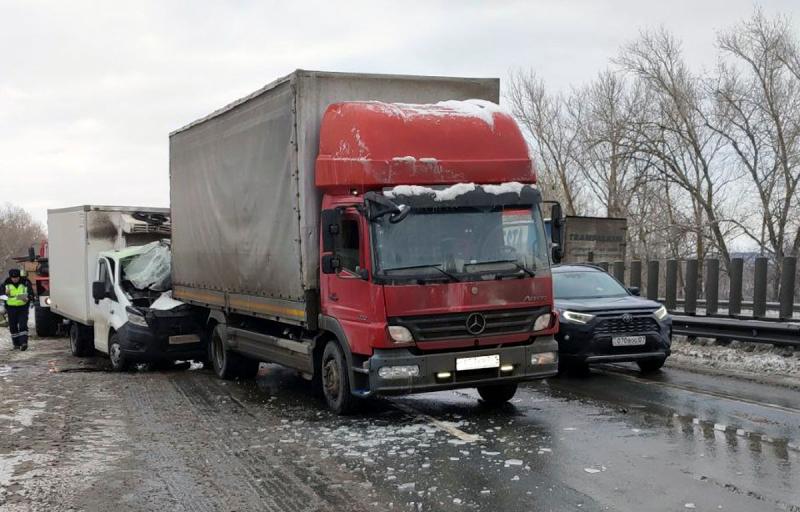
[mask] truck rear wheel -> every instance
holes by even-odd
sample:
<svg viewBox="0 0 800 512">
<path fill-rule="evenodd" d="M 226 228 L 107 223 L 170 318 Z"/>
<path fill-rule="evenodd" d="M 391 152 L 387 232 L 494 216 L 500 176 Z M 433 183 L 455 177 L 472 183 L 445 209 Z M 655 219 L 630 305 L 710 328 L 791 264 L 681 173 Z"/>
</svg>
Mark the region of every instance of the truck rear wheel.
<svg viewBox="0 0 800 512">
<path fill-rule="evenodd" d="M 338 342 L 334 340 L 329 340 L 324 349 L 321 364 L 321 375 L 320 384 L 322 388 L 322 393 L 330 410 L 340 415 L 344 415 L 354 412 L 358 400 L 350 393 L 349 370 L 347 362 Z"/>
<path fill-rule="evenodd" d="M 77 323 L 73 322 L 70 326 L 69 336 L 70 340 L 70 347 L 72 355 L 78 357 L 85 357 L 91 355 L 91 338 L 88 336 L 84 327 Z"/>
<path fill-rule="evenodd" d="M 34 313 L 35 319 L 36 332 L 39 337 L 48 337 L 55 336 L 58 331 L 59 319 L 58 315 L 54 314 L 49 307 L 43 307 L 36 304 Z"/>
<path fill-rule="evenodd" d="M 255 377 L 258 371 L 260 365 L 259 361 L 251 360 L 240 355 L 227 348 L 225 341 L 226 336 L 223 325 L 219 324 L 215 326 L 211 336 L 209 349 L 211 362 L 214 370 L 218 377 L 225 380 L 244 379 L 250 379 Z"/>
<path fill-rule="evenodd" d="M 513 383 L 511 384 L 490 385 L 477 387 L 477 390 L 482 400 L 489 405 L 494 406 L 500 405 L 505 403 L 512 399 L 516 392 L 518 387 L 517 383 Z"/>
</svg>

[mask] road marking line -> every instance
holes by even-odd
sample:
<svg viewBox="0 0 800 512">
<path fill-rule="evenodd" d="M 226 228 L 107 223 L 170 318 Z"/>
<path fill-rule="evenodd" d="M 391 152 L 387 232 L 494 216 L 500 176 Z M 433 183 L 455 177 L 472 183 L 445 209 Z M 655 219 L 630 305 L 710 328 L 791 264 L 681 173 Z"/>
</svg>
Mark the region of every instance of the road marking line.
<svg viewBox="0 0 800 512">
<path fill-rule="evenodd" d="M 426 421 L 432 425 L 467 443 L 471 443 L 476 442 L 481 439 L 481 436 L 467 433 L 461 430 L 448 422 L 444 422 L 417 410 L 407 405 L 391 401 L 392 405 L 398 409 L 410 415 L 418 417 Z"/>
<path fill-rule="evenodd" d="M 594 368 L 600 373 L 611 375 L 634 382 L 649 385 L 659 385 L 673 388 L 698 394 L 702 394 L 728 400 L 776 409 L 795 414 L 800 414 L 800 409 L 797 409 L 767 402 L 761 402 L 754 400 L 727 394 L 699 389 L 672 383 L 657 381 L 646 380 L 608 369 L 604 369 Z"/>
</svg>

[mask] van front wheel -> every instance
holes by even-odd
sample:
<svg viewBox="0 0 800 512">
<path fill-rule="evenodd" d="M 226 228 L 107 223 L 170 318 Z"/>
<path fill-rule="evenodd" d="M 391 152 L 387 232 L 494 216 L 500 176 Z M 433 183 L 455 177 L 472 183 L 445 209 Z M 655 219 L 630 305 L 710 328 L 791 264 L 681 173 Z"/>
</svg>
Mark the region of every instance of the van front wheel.
<svg viewBox="0 0 800 512">
<path fill-rule="evenodd" d="M 118 333 L 114 333 L 109 340 L 108 351 L 109 357 L 111 361 L 112 369 L 117 372 L 122 372 L 128 370 L 131 365 L 121 350 L 121 346 Z"/>
</svg>

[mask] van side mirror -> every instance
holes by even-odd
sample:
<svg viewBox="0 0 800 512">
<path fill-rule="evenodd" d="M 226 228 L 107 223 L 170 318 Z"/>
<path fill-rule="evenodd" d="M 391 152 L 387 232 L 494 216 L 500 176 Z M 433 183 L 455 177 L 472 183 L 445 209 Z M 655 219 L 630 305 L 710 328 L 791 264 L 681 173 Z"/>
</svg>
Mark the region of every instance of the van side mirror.
<svg viewBox="0 0 800 512">
<path fill-rule="evenodd" d="M 92 296 L 96 305 L 100 300 L 105 299 L 107 295 L 104 281 L 96 281 L 92 283 Z"/>
<path fill-rule="evenodd" d="M 334 251 L 336 237 L 339 235 L 341 222 L 341 212 L 335 208 L 321 211 L 321 224 L 322 246 L 322 252 L 325 253 Z"/>
<path fill-rule="evenodd" d="M 563 257 L 563 251 L 565 231 L 565 224 L 562 209 L 560 203 L 554 203 L 551 208 L 551 222 L 552 259 L 554 263 L 560 263 Z"/>
<path fill-rule="evenodd" d="M 337 272 L 341 265 L 339 258 L 332 254 L 322 255 L 321 262 L 321 270 L 323 274 L 334 274 Z"/>
</svg>

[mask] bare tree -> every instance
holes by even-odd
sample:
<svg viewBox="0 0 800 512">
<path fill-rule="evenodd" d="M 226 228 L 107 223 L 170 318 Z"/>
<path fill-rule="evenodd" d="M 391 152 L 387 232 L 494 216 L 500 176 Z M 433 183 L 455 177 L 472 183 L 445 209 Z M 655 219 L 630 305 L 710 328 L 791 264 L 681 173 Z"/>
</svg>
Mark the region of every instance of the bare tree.
<svg viewBox="0 0 800 512">
<path fill-rule="evenodd" d="M 723 259 L 726 267 L 731 263 L 724 223 L 729 222 L 722 208 L 721 191 L 735 178 L 720 170 L 714 163 L 721 145 L 721 139 L 717 133 L 706 126 L 704 109 L 708 108 L 700 80 L 690 72 L 683 59 L 678 41 L 664 29 L 642 32 L 639 39 L 625 46 L 617 62 L 639 79 L 651 96 L 644 108 L 643 117 L 630 125 L 629 149 L 649 160 L 665 179 L 686 191 L 691 198 L 694 231 L 696 236 L 696 257 L 701 260 L 706 254 L 705 242 L 710 241 Z"/>
<path fill-rule="evenodd" d="M 720 63 L 717 75 L 709 84 L 717 106 L 708 123 L 726 142 L 739 165 L 749 178 L 746 190 L 757 196 L 758 212 L 755 222 L 740 222 L 741 230 L 773 259 L 777 269 L 773 283 L 773 295 L 777 296 L 783 256 L 787 253 L 796 255 L 800 249 L 800 208 L 798 204 L 798 186 L 800 182 L 800 51 L 786 18 L 767 19 L 759 9 L 750 18 L 718 36 L 718 45 L 727 59 Z"/>
<path fill-rule="evenodd" d="M 528 133 L 532 142 L 534 158 L 539 164 L 539 176 L 550 197 L 560 200 L 564 204 L 567 214 L 574 215 L 585 209 L 578 200 L 580 192 L 580 173 L 577 159 L 578 145 L 578 136 L 570 118 L 569 108 L 565 99 L 561 96 L 552 96 L 547 93 L 544 83 L 534 72 L 519 72 L 511 75 L 508 98 L 513 114 Z"/>
<path fill-rule="evenodd" d="M 645 160 L 636 158 L 627 145 L 628 126 L 640 117 L 642 88 L 627 84 L 623 75 L 608 70 L 603 72 L 585 88 L 574 93 L 570 104 L 581 105 L 581 109 L 572 109 L 573 122 L 579 135 L 580 149 L 579 154 L 583 176 L 588 188 L 609 217 L 621 217 L 629 214 L 628 205 L 635 190 L 641 185 L 649 167 L 649 163 Z"/>
<path fill-rule="evenodd" d="M 27 254 L 28 248 L 34 245 L 46 237 L 43 226 L 34 220 L 28 212 L 17 206 L 7 204 L 0 208 L 0 271 L 4 273 L 14 266 L 12 258 L 18 256 L 23 256 Z"/>
</svg>

